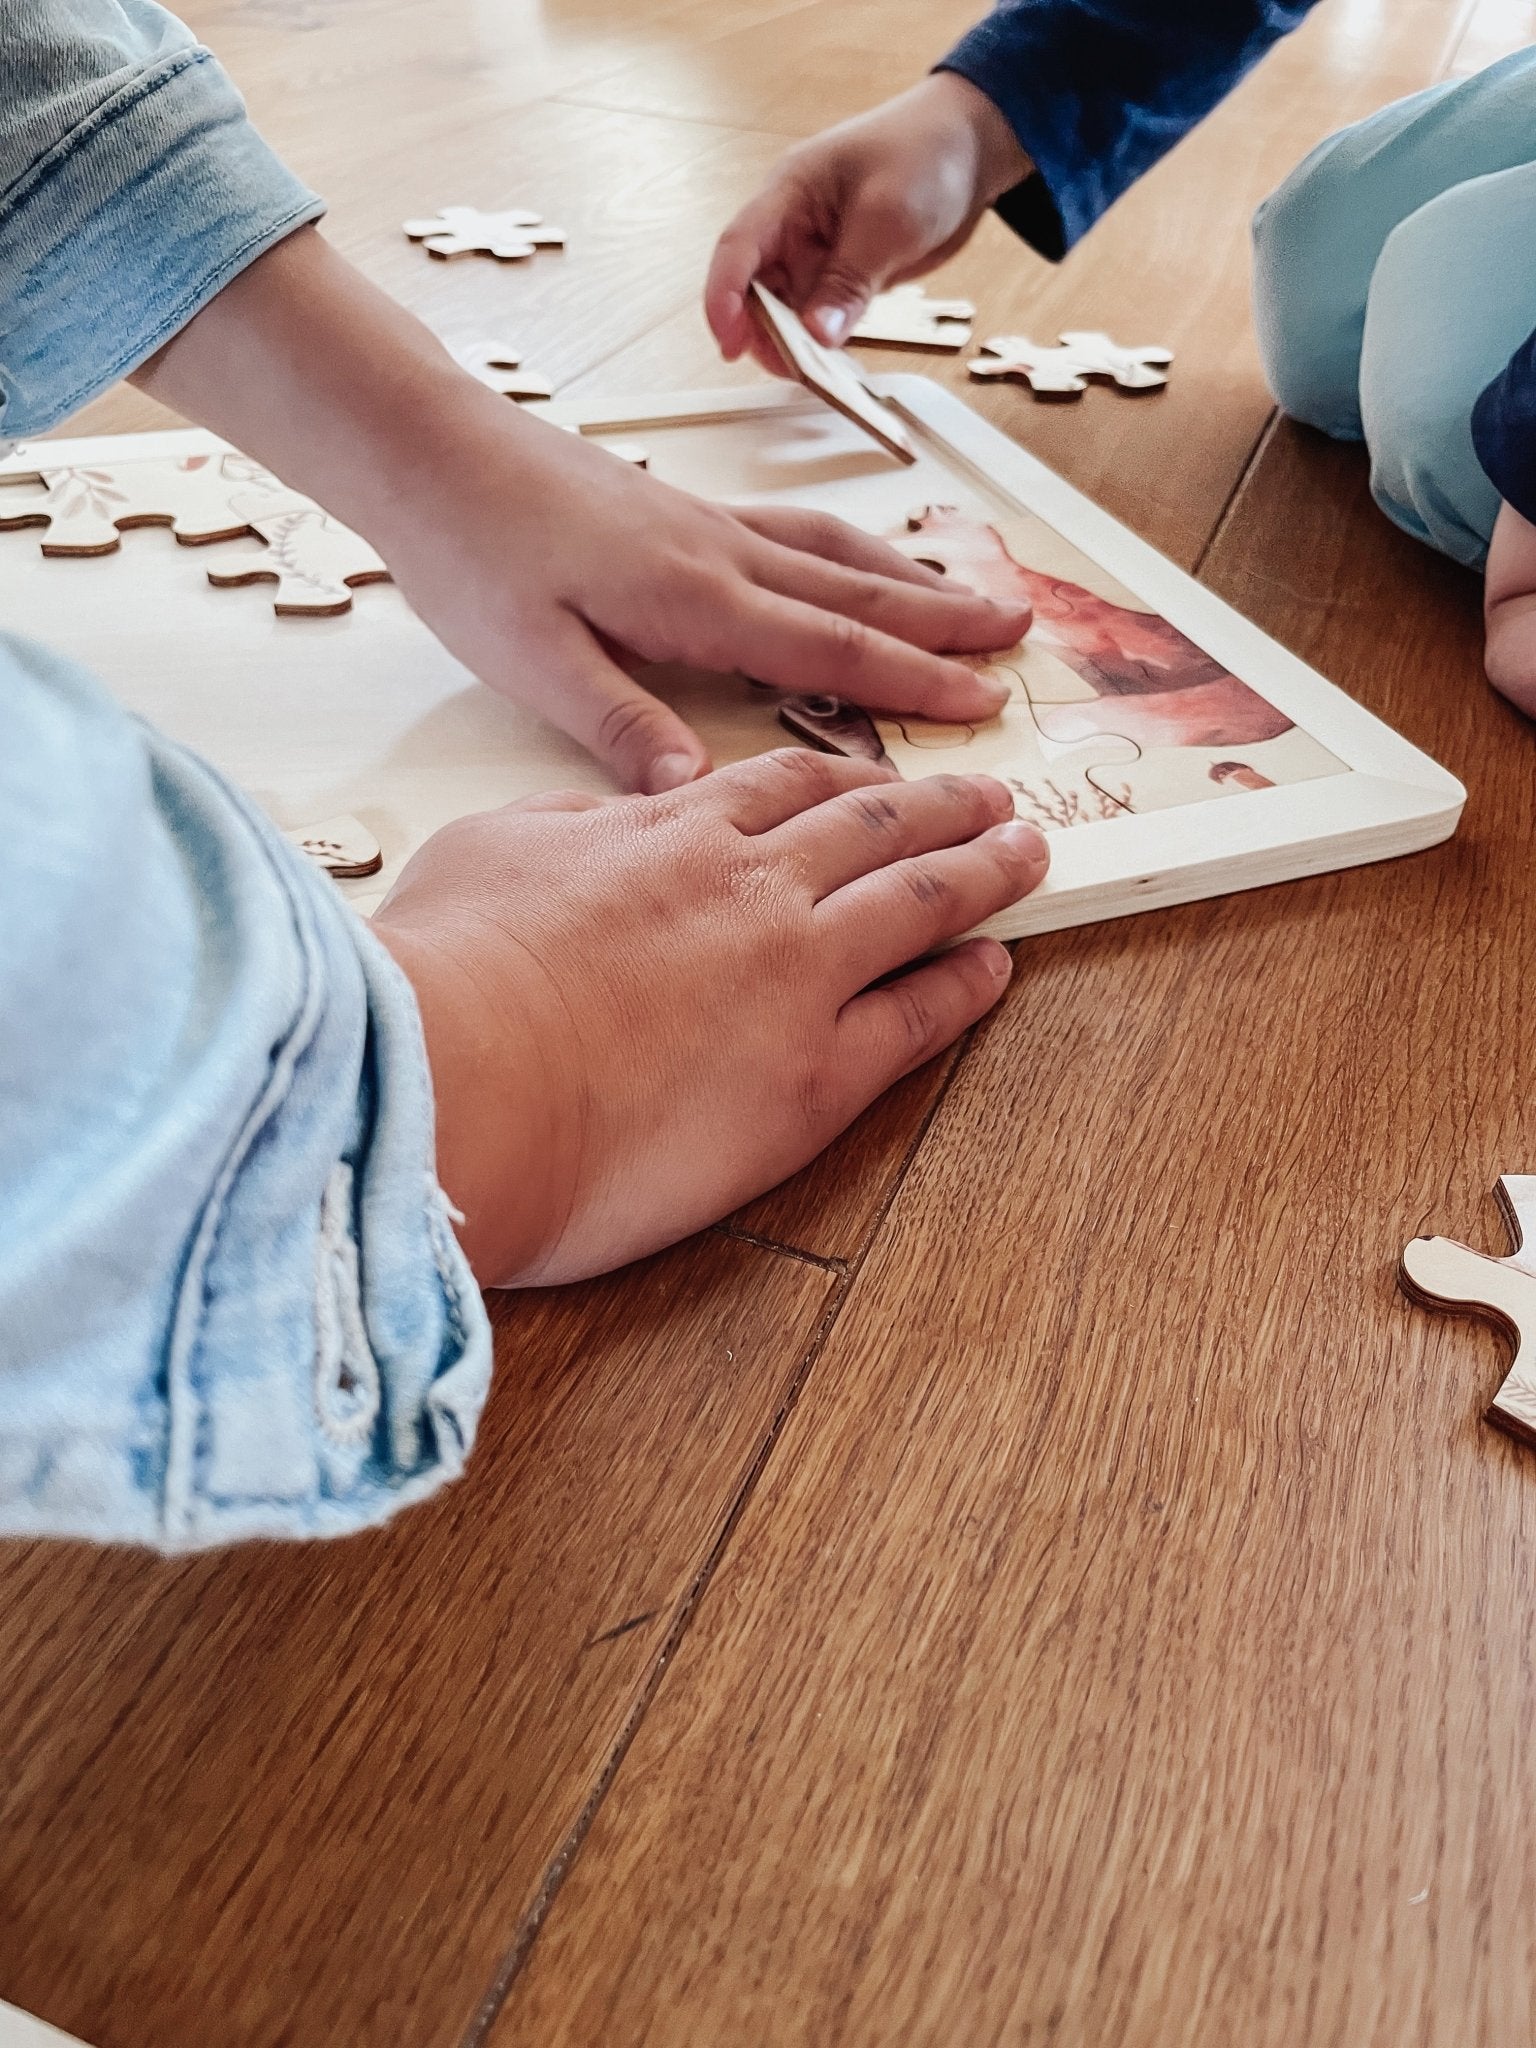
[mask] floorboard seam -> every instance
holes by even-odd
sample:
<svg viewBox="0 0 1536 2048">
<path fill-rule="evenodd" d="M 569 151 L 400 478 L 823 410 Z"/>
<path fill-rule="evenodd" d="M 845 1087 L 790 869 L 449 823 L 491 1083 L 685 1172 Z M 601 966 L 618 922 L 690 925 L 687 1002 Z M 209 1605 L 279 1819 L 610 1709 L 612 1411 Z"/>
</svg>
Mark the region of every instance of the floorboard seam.
<svg viewBox="0 0 1536 2048">
<path fill-rule="evenodd" d="M 1276 407 L 1270 412 L 1256 437 L 1252 448 L 1226 498 L 1206 540 L 1198 552 L 1190 572 L 1198 581 L 1208 561 L 1228 527 L 1236 516 L 1243 493 L 1251 478 L 1256 474 L 1263 456 L 1275 434 L 1282 415 Z"/>
</svg>

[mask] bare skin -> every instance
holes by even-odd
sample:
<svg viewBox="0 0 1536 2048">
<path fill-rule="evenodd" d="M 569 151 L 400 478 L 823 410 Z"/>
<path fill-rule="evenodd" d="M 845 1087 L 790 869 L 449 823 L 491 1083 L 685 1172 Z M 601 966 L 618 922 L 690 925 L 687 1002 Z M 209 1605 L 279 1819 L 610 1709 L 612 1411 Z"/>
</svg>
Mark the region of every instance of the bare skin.
<svg viewBox="0 0 1536 2048">
<path fill-rule="evenodd" d="M 465 1217 L 460 1236 L 482 1285 L 566 1282 L 636 1258 L 706 1224 L 805 1164 L 885 1088 L 951 1041 L 995 1003 L 1011 973 L 1008 953 L 980 938 L 884 979 L 1029 892 L 1046 873 L 1043 835 L 1012 817 L 1012 795 L 988 776 L 896 782 L 877 764 L 789 750 L 732 767 L 668 796 L 603 802 L 575 794 L 468 818 L 436 835 L 409 865 L 373 925 L 417 989 L 437 1094 L 439 1176 Z"/>
<path fill-rule="evenodd" d="M 1501 506 L 1492 537 L 1485 577 L 1485 669 L 1491 683 L 1526 715 L 1536 717 L 1536 528 L 1507 503 Z"/>
<path fill-rule="evenodd" d="M 937 73 L 881 106 L 799 144 L 782 159 L 763 188 L 726 228 L 717 246 L 706 286 L 705 314 L 727 360 L 749 351 L 769 370 L 782 375 L 782 366 L 748 310 L 745 293 L 754 276 L 760 278 L 798 311 L 816 336 L 831 346 L 841 344 L 875 292 L 933 270 L 964 244 L 987 207 L 1029 174 L 1031 162 L 993 101 L 955 73 Z"/>
<path fill-rule="evenodd" d="M 300 230 L 237 278 L 137 375 L 141 385 L 266 463 L 372 541 L 423 620 L 485 681 L 537 707 L 606 760 L 623 786 L 662 793 L 609 801 L 564 796 L 462 820 L 422 848 L 373 922 L 418 996 L 436 1097 L 439 1178 L 467 1218 L 461 1236 L 483 1284 L 563 1280 L 610 1268 L 700 1226 L 809 1160 L 880 1091 L 976 1020 L 1007 985 L 1009 958 L 994 941 L 972 941 L 918 967 L 908 965 L 1029 891 L 1045 873 L 1046 845 L 1034 828 L 1012 823 L 1009 792 L 983 777 L 884 787 L 888 769 L 807 754 L 767 757 L 706 778 L 702 743 L 630 673 L 640 659 L 671 659 L 944 717 L 986 716 L 1000 692 L 952 655 L 1014 644 L 1029 608 L 946 589 L 940 577 L 836 521 L 803 512 L 735 513 L 676 491 L 522 412 L 463 373 L 422 326 L 353 271 L 311 230 Z"/>
<path fill-rule="evenodd" d="M 879 542 L 828 516 L 786 509 L 734 512 L 679 491 L 526 413 L 469 377 L 419 322 L 360 275 L 312 229 L 301 229 L 245 270 L 137 374 L 135 381 L 185 415 L 215 429 L 372 541 L 424 622 L 486 683 L 537 708 L 607 762 L 623 788 L 654 792 L 690 781 L 711 765 L 699 737 L 632 676 L 638 662 L 673 660 L 722 673 L 742 666 L 760 680 L 948 718 L 987 716 L 998 702 L 994 685 L 951 656 L 1013 644 L 1028 613 L 956 590 Z"/>
</svg>

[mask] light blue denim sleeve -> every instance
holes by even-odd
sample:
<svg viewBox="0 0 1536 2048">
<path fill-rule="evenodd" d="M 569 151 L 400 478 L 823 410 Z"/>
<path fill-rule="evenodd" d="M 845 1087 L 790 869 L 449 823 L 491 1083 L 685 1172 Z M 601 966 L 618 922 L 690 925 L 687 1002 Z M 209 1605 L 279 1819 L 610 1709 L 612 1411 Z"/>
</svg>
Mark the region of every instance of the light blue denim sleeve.
<svg viewBox="0 0 1536 2048">
<path fill-rule="evenodd" d="M 241 98 L 215 59 L 179 21 L 149 0 L 0 0 L 0 437 L 12 439 L 49 428 L 154 353 L 244 267 L 299 225 L 320 215 L 323 205 L 274 155 L 247 121 Z"/>
<path fill-rule="evenodd" d="M 488 1319 L 449 1227 L 434 1175 L 432 1101 L 416 1005 L 403 976 L 335 889 L 204 763 L 126 715 L 87 674 L 37 648 L 0 635 L 0 1533 L 74 1535 L 187 1549 L 242 1537 L 334 1536 L 377 1522 L 461 1472 L 490 1381 Z"/>
</svg>

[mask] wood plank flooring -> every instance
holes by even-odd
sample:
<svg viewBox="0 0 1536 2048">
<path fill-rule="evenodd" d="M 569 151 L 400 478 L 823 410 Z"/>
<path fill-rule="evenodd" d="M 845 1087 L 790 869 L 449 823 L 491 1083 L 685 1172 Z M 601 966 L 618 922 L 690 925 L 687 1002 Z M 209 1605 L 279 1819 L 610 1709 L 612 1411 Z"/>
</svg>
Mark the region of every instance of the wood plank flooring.
<svg viewBox="0 0 1536 2048">
<path fill-rule="evenodd" d="M 1521 1008 L 1532 979 L 1530 730 L 1480 683 L 1475 583 L 1389 529 L 1368 504 L 1360 454 L 1271 421 L 1247 327 L 1246 224 L 1251 205 L 1320 134 L 1387 98 L 1498 55 L 1529 34 L 1529 0 L 1327 0 L 1316 16 L 1055 271 L 990 222 L 941 280 L 979 300 L 987 331 L 1097 323 L 1178 351 L 1167 395 L 1052 410 L 938 363 L 931 372 L 1453 767 L 1473 792 L 1461 836 L 1428 856 L 1030 943 L 1004 1007 L 961 1049 L 899 1089 L 808 1172 L 691 1244 L 600 1284 L 498 1303 L 498 1380 L 468 1480 L 380 1534 L 326 1549 L 265 1547 L 172 1564 L 71 1546 L 0 1546 L 0 1995 L 102 2048 L 827 2048 L 1046 2042 L 1072 2048 L 1522 2048 L 1532 2035 L 1536 1687 L 1525 1648 L 1536 1467 L 1475 1419 L 1500 1370 L 1495 1339 L 1408 1308 L 1391 1284 L 1397 1247 L 1423 1225 L 1492 1241 L 1491 1181 L 1531 1163 Z M 514 0 L 189 0 L 274 142 L 329 198 L 338 242 L 451 340 L 506 333 L 564 390 L 588 393 L 725 382 L 695 303 L 712 235 L 790 140 L 911 80 L 967 25 L 973 0 Z M 571 231 L 570 250 L 514 269 L 423 262 L 398 222 L 446 200 L 537 205 Z M 76 431 L 156 424 L 148 400 L 115 392 Z"/>
</svg>

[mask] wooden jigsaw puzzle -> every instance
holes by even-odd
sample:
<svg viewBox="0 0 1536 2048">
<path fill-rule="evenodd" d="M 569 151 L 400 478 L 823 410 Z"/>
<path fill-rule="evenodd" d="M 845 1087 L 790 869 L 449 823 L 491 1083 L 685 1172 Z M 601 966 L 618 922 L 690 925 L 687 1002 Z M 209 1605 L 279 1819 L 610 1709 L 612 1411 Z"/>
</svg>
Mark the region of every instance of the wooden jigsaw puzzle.
<svg viewBox="0 0 1536 2048">
<path fill-rule="evenodd" d="M 486 340 L 450 349 L 454 358 L 480 382 L 500 394 L 516 401 L 550 399 L 553 388 L 548 380 L 534 372 L 522 368 L 520 353 L 505 342 Z"/>
<path fill-rule="evenodd" d="M 957 351 L 970 343 L 975 306 L 968 300 L 931 298 L 919 283 L 903 284 L 875 295 L 848 338 L 852 341 L 920 349 Z"/>
<path fill-rule="evenodd" d="M 539 248 L 563 247 L 566 239 L 563 230 L 545 223 L 539 214 L 525 209 L 506 209 L 492 213 L 458 205 L 441 207 L 437 215 L 403 222 L 403 232 L 435 258 L 448 259 L 467 254 L 486 254 L 500 261 L 518 261 L 533 256 Z"/>
<path fill-rule="evenodd" d="M 903 775 L 985 769 L 1009 781 L 1020 813 L 1051 828 L 1052 868 L 1041 888 L 987 927 L 1009 938 L 1407 852 L 1450 833 L 1465 795 L 1453 778 L 932 382 L 888 375 L 875 388 L 911 441 L 914 462 L 900 467 L 849 419 L 794 384 L 538 408 L 554 424 L 611 446 L 641 436 L 663 481 L 711 500 L 804 506 L 833 514 L 976 586 L 1031 600 L 1035 622 L 1022 644 L 993 658 L 1010 687 L 1004 713 L 981 724 L 946 726 L 675 668 L 646 670 L 642 680 L 692 724 L 719 765 L 795 740 L 893 762 Z M 268 607 L 233 603 L 187 572 L 186 550 L 143 536 L 80 565 L 43 557 L 34 532 L 0 533 L 8 627 L 47 638 L 100 673 L 137 712 L 210 758 L 294 836 L 317 841 L 341 891 L 362 911 L 376 903 L 423 839 L 450 820 L 555 787 L 610 791 L 608 776 L 574 741 L 468 675 L 385 582 L 323 632 L 276 629 Z M 190 432 L 48 444 L 48 467 L 118 476 L 142 462 L 191 464 L 180 476 L 217 477 L 230 507 L 132 495 L 96 507 L 82 533 L 111 546 L 122 506 L 246 536 L 211 547 L 218 574 L 267 573 L 285 603 L 296 591 L 294 570 L 272 551 L 303 537 L 307 500 L 289 498 L 210 435 Z M 300 601 L 350 602 L 350 579 L 382 572 L 373 557 L 325 555 Z M 30 476 L 1 507 L 45 500 L 40 451 L 21 450 L 0 472 Z M 347 820 L 364 820 L 383 864 L 352 858 Z"/>
<path fill-rule="evenodd" d="M 1456 1241 L 1438 1238 L 1415 1238 L 1403 1250 L 1399 1278 L 1406 1293 L 1426 1306 L 1459 1310 L 1494 1321 L 1514 1338 L 1516 1347 L 1513 1363 L 1485 1412 L 1487 1420 L 1527 1443 L 1536 1446 L 1536 1176 L 1503 1176 L 1498 1180 L 1497 1195 L 1515 1249 L 1503 1258 L 1482 1254 Z"/>
<path fill-rule="evenodd" d="M 121 455 L 96 464 L 47 466 L 47 443 L 33 459 L 17 454 L 0 460 L 0 529 L 40 528 L 42 554 L 64 559 L 117 553 L 125 532 L 148 526 L 168 527 L 181 546 L 203 548 L 251 536 L 266 542 L 263 552 L 216 558 L 206 572 L 207 583 L 223 588 L 268 581 L 276 585 L 272 609 L 280 616 L 332 616 L 350 610 L 354 586 L 389 580 L 385 565 L 365 541 L 252 461 L 203 436 L 208 452 L 134 456 L 135 438 L 159 443 L 187 436 L 123 437 Z"/>
<path fill-rule="evenodd" d="M 967 369 L 977 378 L 1018 377 L 1027 380 L 1037 396 L 1075 397 L 1086 391 L 1088 377 L 1105 377 L 1124 390 L 1143 391 L 1164 387 L 1173 353 L 1162 347 L 1123 348 L 1099 332 L 1072 331 L 1062 333 L 1058 345 L 1042 346 L 1022 336 L 1000 335 L 982 343 L 983 354 L 971 360 Z"/>
</svg>

